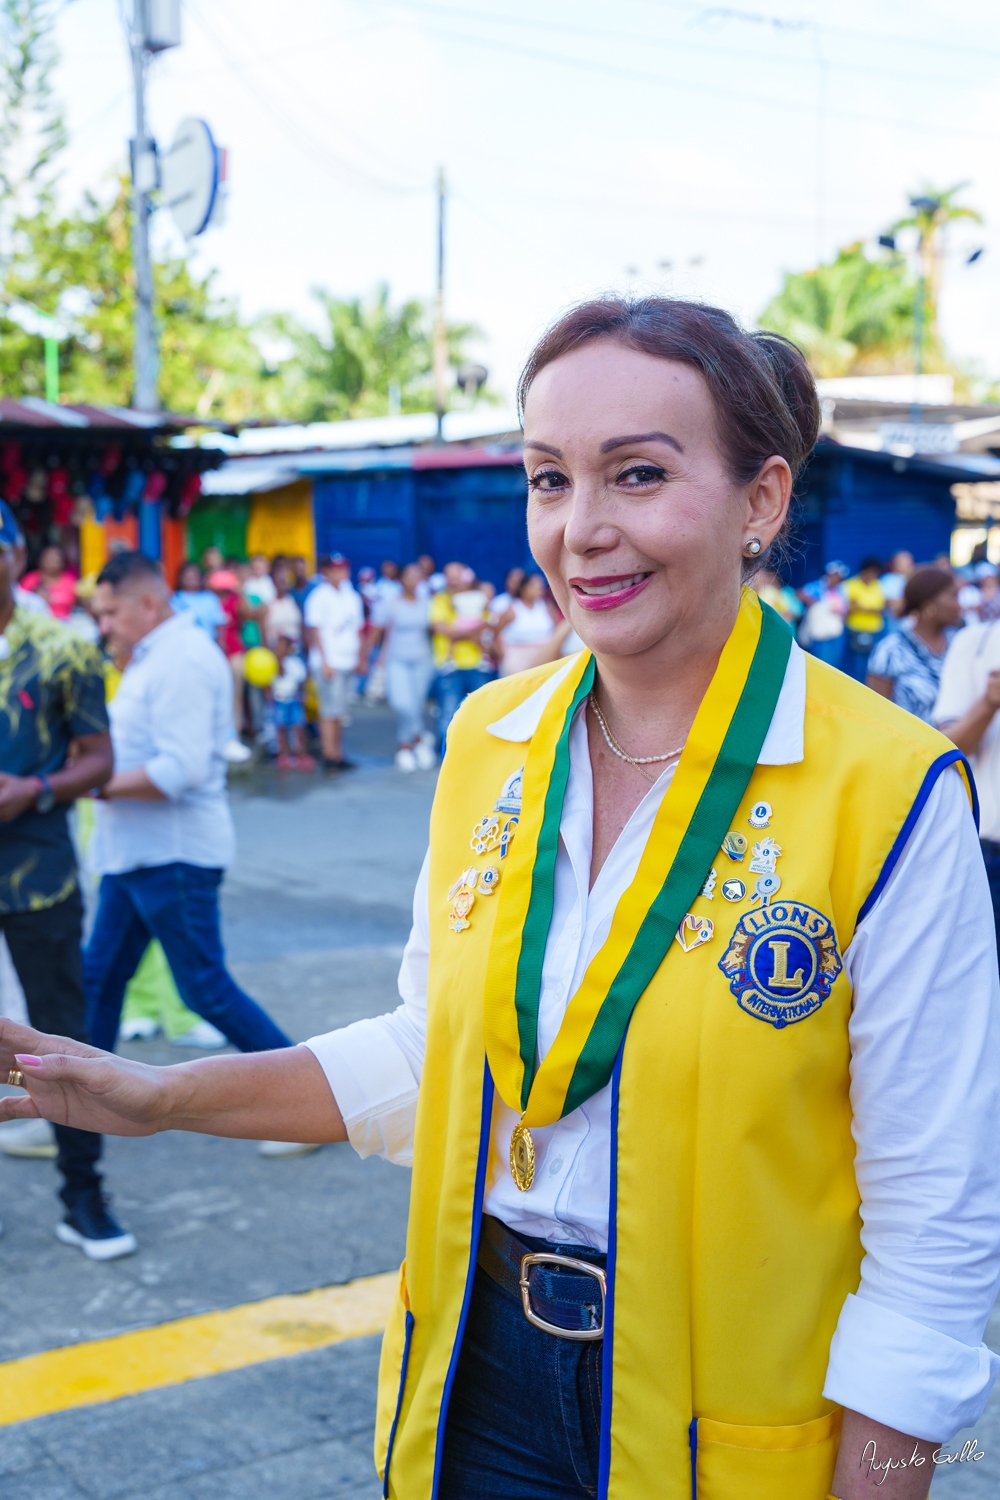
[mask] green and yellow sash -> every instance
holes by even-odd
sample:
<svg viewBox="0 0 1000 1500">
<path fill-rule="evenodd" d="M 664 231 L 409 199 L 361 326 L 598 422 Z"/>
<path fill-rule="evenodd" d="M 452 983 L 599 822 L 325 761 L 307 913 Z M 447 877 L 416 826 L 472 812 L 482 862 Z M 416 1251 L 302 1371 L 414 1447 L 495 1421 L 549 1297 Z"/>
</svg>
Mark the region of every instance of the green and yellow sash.
<svg viewBox="0 0 1000 1500">
<path fill-rule="evenodd" d="M 575 712 L 594 684 L 594 659 L 586 652 L 551 697 L 532 740 L 524 770 L 522 812 L 501 887 L 487 978 L 485 1019 L 488 1059 L 497 1090 L 508 1107 L 521 1113 L 525 1126 L 547 1126 L 572 1111 L 607 1084 L 632 1011 L 667 954 L 680 925 L 702 887 L 752 775 L 780 693 L 792 640 L 788 626 L 751 590 L 744 587 L 736 622 L 697 714 L 672 781 L 660 806 L 634 880 L 618 902 L 609 933 L 570 1001 L 554 1044 L 537 1067 L 537 1029 L 543 960 L 552 913 L 560 821 L 569 771 L 569 734 Z"/>
</svg>

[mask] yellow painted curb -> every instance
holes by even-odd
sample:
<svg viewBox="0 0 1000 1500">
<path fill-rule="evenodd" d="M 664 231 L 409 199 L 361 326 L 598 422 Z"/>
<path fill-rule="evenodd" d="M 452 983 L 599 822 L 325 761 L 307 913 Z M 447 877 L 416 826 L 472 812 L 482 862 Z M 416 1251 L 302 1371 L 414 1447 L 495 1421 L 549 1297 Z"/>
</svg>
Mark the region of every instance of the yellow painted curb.
<svg viewBox="0 0 1000 1500">
<path fill-rule="evenodd" d="M 384 1331 L 399 1279 L 397 1271 L 296 1295 L 287 1295 L 176 1321 L 106 1339 L 60 1348 L 0 1364 L 0 1427 L 53 1412 L 100 1403 Z"/>
</svg>

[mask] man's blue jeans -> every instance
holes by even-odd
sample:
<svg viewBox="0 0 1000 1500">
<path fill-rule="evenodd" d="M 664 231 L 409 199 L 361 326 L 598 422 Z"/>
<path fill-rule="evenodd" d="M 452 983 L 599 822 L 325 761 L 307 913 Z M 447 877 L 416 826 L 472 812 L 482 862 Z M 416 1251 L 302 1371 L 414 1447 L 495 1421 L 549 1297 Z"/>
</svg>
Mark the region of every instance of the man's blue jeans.
<svg viewBox="0 0 1000 1500">
<path fill-rule="evenodd" d="M 94 927 L 83 957 L 89 1035 L 94 1046 L 114 1051 L 125 991 L 151 939 L 160 941 L 182 999 L 188 1007 L 221 1030 L 235 1047 L 244 1052 L 270 1050 L 294 1045 L 255 1002 L 241 990 L 226 970 L 220 931 L 218 897 L 223 871 L 178 862 L 103 877 Z"/>
<path fill-rule="evenodd" d="M 438 673 L 434 685 L 434 691 L 439 707 L 438 729 L 439 751 L 444 754 L 447 731 L 451 721 L 465 697 L 491 680 L 494 674 L 478 669 L 467 668 Z"/>
</svg>

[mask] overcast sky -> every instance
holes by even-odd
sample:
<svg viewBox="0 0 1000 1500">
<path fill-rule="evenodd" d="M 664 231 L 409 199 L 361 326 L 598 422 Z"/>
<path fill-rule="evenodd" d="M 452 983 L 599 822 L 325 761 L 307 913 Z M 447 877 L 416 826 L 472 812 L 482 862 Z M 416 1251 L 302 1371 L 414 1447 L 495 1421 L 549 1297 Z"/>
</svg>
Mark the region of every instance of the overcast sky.
<svg viewBox="0 0 1000 1500">
<path fill-rule="evenodd" d="M 310 319 L 310 288 L 355 295 L 386 278 L 397 296 L 431 296 L 434 276 L 436 168 L 442 163 L 449 181 L 448 313 L 483 329 L 482 356 L 500 393 L 510 395 L 520 360 L 546 321 L 570 301 L 609 288 L 662 288 L 717 301 L 751 321 L 778 287 L 783 270 L 806 268 L 852 239 L 874 237 L 905 209 L 906 195 L 927 182 L 943 188 L 968 179 L 967 198 L 987 220 L 953 232 L 943 308 L 944 333 L 953 353 L 1000 376 L 1000 117 L 997 106 L 1000 23 L 995 2 L 968 0 L 946 6 L 927 0 L 746 0 L 746 8 L 660 0 L 411 0 L 184 0 L 184 44 L 155 63 L 148 88 L 152 126 L 163 147 L 185 115 L 201 115 L 232 154 L 228 223 L 203 235 L 195 258 L 249 314 L 287 307 Z M 130 79 L 116 0 L 70 0 L 61 16 L 59 86 L 72 136 L 62 183 L 68 200 L 109 180 L 131 132 Z M 971 268 L 963 256 L 981 244 L 988 252 Z"/>
</svg>

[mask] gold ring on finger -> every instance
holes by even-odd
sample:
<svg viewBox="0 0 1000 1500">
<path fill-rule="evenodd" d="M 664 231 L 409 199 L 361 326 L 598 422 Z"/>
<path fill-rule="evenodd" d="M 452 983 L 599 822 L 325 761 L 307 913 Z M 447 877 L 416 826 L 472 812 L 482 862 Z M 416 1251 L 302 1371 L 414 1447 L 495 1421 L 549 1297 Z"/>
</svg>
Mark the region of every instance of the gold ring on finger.
<svg viewBox="0 0 1000 1500">
<path fill-rule="evenodd" d="M 24 1075 L 22 1070 L 15 1068 L 11 1068 L 8 1073 L 7 1084 L 12 1087 L 24 1088 Z"/>
</svg>

